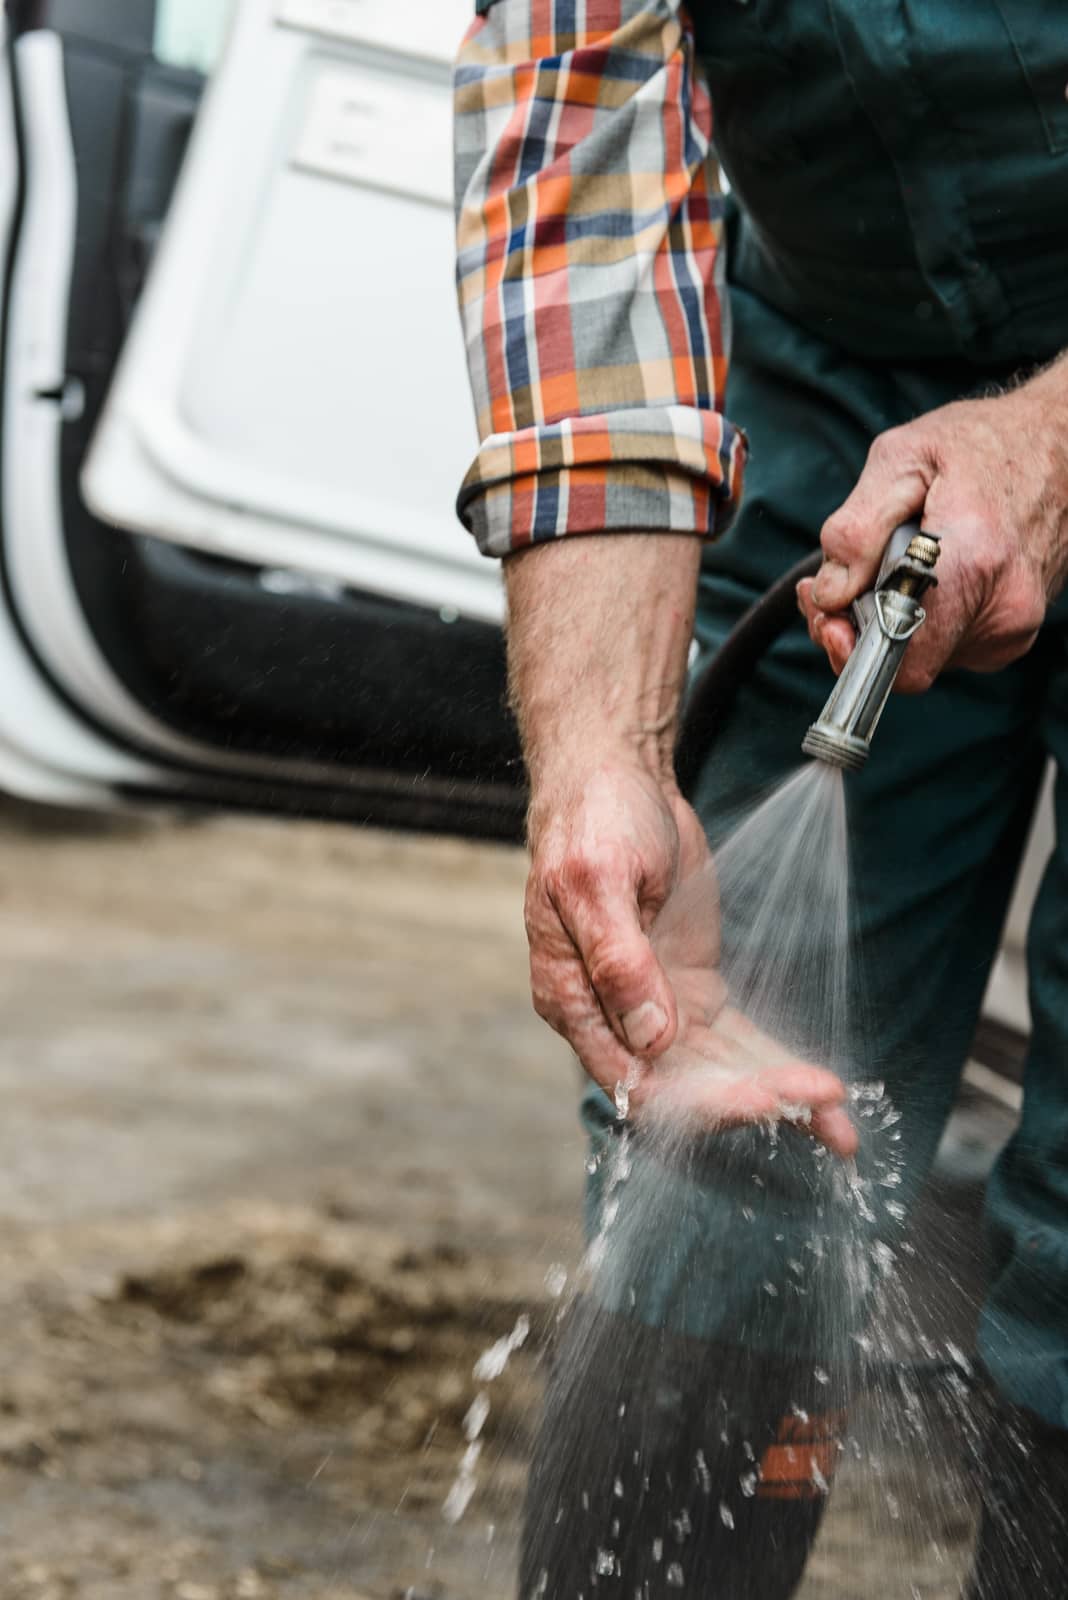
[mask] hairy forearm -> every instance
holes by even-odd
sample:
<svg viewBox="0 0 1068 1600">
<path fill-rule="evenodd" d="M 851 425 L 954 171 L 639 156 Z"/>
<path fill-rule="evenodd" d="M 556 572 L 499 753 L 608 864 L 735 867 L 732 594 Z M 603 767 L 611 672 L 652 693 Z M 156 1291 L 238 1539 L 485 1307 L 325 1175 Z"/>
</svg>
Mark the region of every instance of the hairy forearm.
<svg viewBox="0 0 1068 1600">
<path fill-rule="evenodd" d="M 632 534 L 573 538 L 531 548 L 506 560 L 510 684 L 534 795 L 592 771 L 604 761 L 627 753 L 661 779 L 670 781 L 679 706 L 693 626 L 700 543 L 690 536 Z"/>
</svg>

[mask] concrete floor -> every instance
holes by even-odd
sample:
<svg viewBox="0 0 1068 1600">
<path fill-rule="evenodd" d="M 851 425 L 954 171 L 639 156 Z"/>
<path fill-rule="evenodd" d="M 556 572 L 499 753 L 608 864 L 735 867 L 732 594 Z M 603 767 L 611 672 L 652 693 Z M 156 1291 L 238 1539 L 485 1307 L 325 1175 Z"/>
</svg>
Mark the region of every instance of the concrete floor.
<svg viewBox="0 0 1068 1600">
<path fill-rule="evenodd" d="M 574 1114 L 574 1067 L 529 1009 L 520 901 L 525 864 L 516 852 L 298 824 L 233 821 L 43 831 L 8 817 L 0 834 L 0 1088 L 0 1230 L 5 1337 L 0 1353 L 1 1600 L 241 1600 L 387 1600 L 405 1595 L 500 1600 L 510 1594 L 517 1507 L 540 1384 L 533 1349 L 550 1309 L 546 1269 L 575 1263 L 583 1152 Z M 804 1600 L 957 1596 L 970 1533 L 969 1512 L 936 1459 L 918 1467 L 890 1445 L 875 1477 L 869 1449 L 846 1467 L 803 1591 Z M 531 1309 L 536 1333 L 495 1386 L 476 1496 L 458 1527 L 443 1523 L 440 1505 L 457 1472 L 474 1359 Z"/>
</svg>

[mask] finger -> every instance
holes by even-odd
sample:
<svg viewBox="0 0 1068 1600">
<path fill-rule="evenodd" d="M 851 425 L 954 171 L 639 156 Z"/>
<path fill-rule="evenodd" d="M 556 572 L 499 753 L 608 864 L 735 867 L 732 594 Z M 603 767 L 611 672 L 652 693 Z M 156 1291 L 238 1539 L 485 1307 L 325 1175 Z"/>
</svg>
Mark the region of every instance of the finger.
<svg viewBox="0 0 1068 1600">
<path fill-rule="evenodd" d="M 723 1105 L 754 1106 L 789 1101 L 805 1106 L 843 1104 L 846 1089 L 837 1075 L 798 1057 L 752 1023 L 742 1012 L 731 1006 L 724 1006 L 711 1026 L 692 1026 L 672 1050 L 657 1081 L 695 1080 L 697 1094 L 719 1099 Z"/>
<path fill-rule="evenodd" d="M 813 578 L 806 578 L 799 581 L 795 591 L 798 609 L 801 614 L 810 625 L 819 609 L 812 598 Z"/>
<path fill-rule="evenodd" d="M 588 1075 L 611 1096 L 617 1084 L 627 1079 L 634 1065 L 634 1058 L 610 1025 L 592 988 L 578 952 L 556 917 L 552 939 L 531 934 L 530 961 L 531 991 L 535 1011 L 570 1044 Z"/>
<path fill-rule="evenodd" d="M 836 674 L 840 672 L 856 642 L 856 632 L 851 623 L 843 616 L 836 614 L 832 616 L 818 607 L 812 597 L 813 579 L 806 579 L 798 587 L 798 607 L 806 621 L 810 638 L 816 645 L 825 650 Z"/>
<path fill-rule="evenodd" d="M 855 1155 L 859 1146 L 859 1135 L 844 1106 L 820 1107 L 814 1111 L 810 1123 L 805 1131 L 836 1154 L 847 1159 Z"/>
<path fill-rule="evenodd" d="M 827 1069 L 806 1064 L 783 1067 L 774 1067 L 757 1075 L 756 1082 L 774 1097 L 776 1106 L 785 1113 L 787 1108 L 800 1106 L 813 1112 L 843 1105 L 846 1100 L 846 1089 L 840 1078 Z"/>
<path fill-rule="evenodd" d="M 856 644 L 857 634 L 851 623 L 841 616 L 828 616 L 823 614 L 817 641 L 826 652 L 831 666 L 836 675 L 841 673 Z"/>
<path fill-rule="evenodd" d="M 803 1086 L 800 1098 L 809 1103 L 808 1088 L 811 1083 L 816 1093 L 820 1086 L 841 1098 L 845 1091 L 837 1077 L 792 1052 L 781 1042 L 754 1023 L 748 1015 L 736 1006 L 725 1006 L 713 1025 L 701 1038 L 699 1048 L 703 1048 L 710 1058 L 758 1077 L 774 1072 L 790 1088 L 797 1084 Z"/>
<path fill-rule="evenodd" d="M 641 923 L 637 890 L 603 880 L 577 894 L 567 894 L 555 902 L 559 916 L 580 957 L 592 989 L 604 1013 L 630 1051 L 639 1056 L 655 1056 L 668 1048 L 677 1034 L 677 1009 L 671 984 Z"/>
<path fill-rule="evenodd" d="M 820 631 L 827 614 L 817 607 L 811 597 L 811 580 L 809 580 L 809 591 L 804 597 L 798 596 L 799 608 L 806 623 L 808 633 L 812 642 L 820 647 Z"/>
<path fill-rule="evenodd" d="M 859 480 L 845 502 L 825 523 L 820 536 L 825 560 L 816 576 L 813 591 L 814 603 L 826 611 L 841 611 L 874 583 L 889 536 L 899 524 L 923 512 L 928 489 L 936 473 L 932 438 L 921 425 L 911 425 L 881 434 L 873 443 Z"/>
<path fill-rule="evenodd" d="M 847 1091 L 839 1078 L 822 1068 L 807 1066 L 769 1070 L 761 1073 L 739 1072 L 702 1061 L 695 1064 L 687 1051 L 677 1070 L 659 1071 L 644 1080 L 637 1102 L 643 1116 L 692 1124 L 695 1130 L 713 1132 L 739 1126 L 785 1120 L 844 1156 L 856 1149 L 856 1132 L 844 1108 Z"/>
</svg>

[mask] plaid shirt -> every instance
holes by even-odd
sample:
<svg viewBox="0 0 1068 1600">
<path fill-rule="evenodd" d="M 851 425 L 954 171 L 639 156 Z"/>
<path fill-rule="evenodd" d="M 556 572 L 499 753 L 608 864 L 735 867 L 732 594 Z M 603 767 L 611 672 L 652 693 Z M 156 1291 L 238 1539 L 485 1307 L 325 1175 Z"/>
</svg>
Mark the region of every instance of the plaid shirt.
<svg viewBox="0 0 1068 1600">
<path fill-rule="evenodd" d="M 459 300 L 482 445 L 460 491 L 457 511 L 486 554 L 499 555 L 564 534 L 627 530 L 715 535 L 740 493 L 746 441 L 721 414 L 729 338 L 723 281 L 722 204 L 711 154 L 712 109 L 695 67 L 692 32 L 679 0 L 479 0 L 480 16 L 463 42 L 455 71 Z"/>
</svg>

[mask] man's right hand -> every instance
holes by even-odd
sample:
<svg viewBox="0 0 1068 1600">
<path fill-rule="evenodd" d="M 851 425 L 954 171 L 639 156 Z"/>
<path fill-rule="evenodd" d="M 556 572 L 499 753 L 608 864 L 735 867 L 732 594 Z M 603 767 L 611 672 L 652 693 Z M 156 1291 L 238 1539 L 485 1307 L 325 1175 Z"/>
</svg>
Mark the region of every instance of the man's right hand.
<svg viewBox="0 0 1068 1600">
<path fill-rule="evenodd" d="M 719 912 L 714 872 L 702 825 L 674 786 L 673 753 L 677 711 L 691 633 L 699 547 L 691 537 L 629 535 L 560 540 L 507 559 L 510 671 L 532 791 L 529 825 L 531 868 L 526 904 L 534 1004 L 541 1015 L 570 1042 L 588 1073 L 613 1097 L 622 1085 L 632 1116 L 680 1113 L 702 1130 L 788 1116 L 841 1154 L 852 1154 L 857 1137 L 844 1109 L 845 1089 L 836 1075 L 791 1056 L 731 1006 L 719 968 Z"/>
<path fill-rule="evenodd" d="M 702 1131 L 786 1116 L 843 1156 L 856 1152 L 856 1132 L 844 1108 L 845 1089 L 836 1075 L 793 1057 L 731 1006 L 720 970 L 719 911 L 714 868 L 700 821 L 669 780 L 662 782 L 623 754 L 617 762 L 604 762 L 580 784 L 533 813 L 526 916 L 534 1007 L 574 1048 L 588 1074 L 613 1098 L 624 1085 L 627 1116 L 686 1119 Z"/>
<path fill-rule="evenodd" d="M 676 795 L 670 797 L 652 775 L 623 752 L 616 762 L 606 761 L 588 775 L 575 774 L 574 786 L 535 800 L 530 823 L 531 866 L 525 905 L 534 1009 L 570 1042 L 589 1074 L 609 1092 L 628 1079 L 635 1061 L 659 1056 L 675 1041 L 679 1023 L 675 992 L 649 937 L 653 922 L 684 875 L 695 869 L 708 851 L 696 814 Z"/>
</svg>

